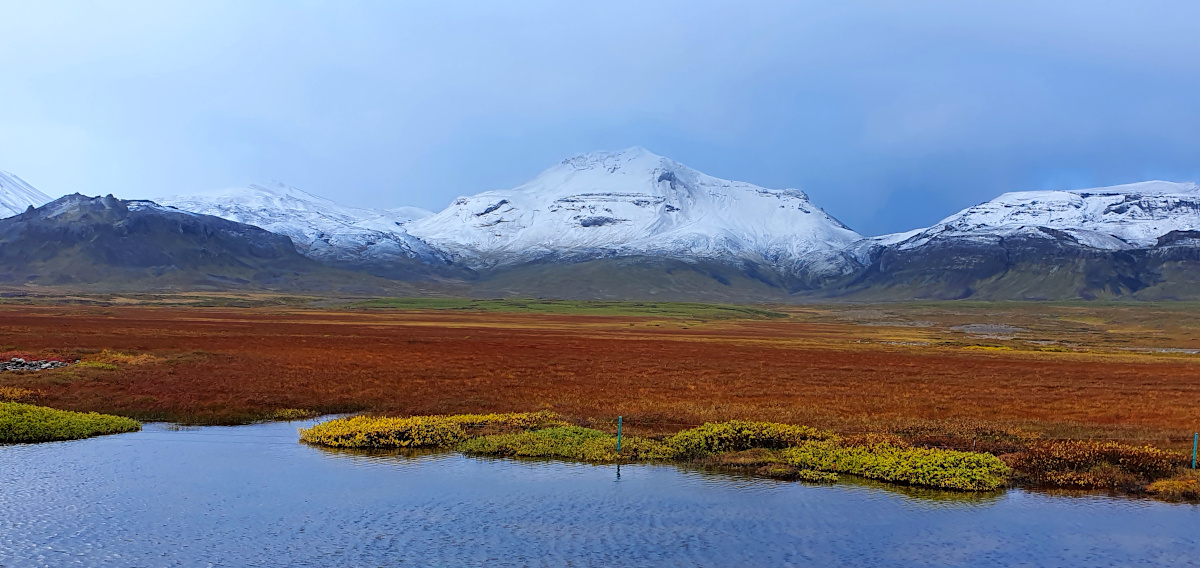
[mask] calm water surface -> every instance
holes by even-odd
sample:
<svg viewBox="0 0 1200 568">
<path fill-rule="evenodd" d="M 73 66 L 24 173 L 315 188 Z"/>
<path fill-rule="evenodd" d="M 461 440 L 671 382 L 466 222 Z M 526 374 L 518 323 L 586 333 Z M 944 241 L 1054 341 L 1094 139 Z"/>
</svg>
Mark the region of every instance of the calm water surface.
<svg viewBox="0 0 1200 568">
<path fill-rule="evenodd" d="M 1200 563 L 1200 507 L 1098 497 L 1057 497 L 1018 491 L 973 497 L 859 483 L 819 486 L 713 475 L 666 466 L 623 466 L 617 479 L 615 467 L 566 463 L 476 459 L 450 453 L 410 457 L 335 453 L 298 444 L 296 428 L 307 423 L 275 424 L 178 430 L 150 424 L 144 432 L 63 443 L 0 447 L 0 566 L 905 566 L 1185 566 Z"/>
</svg>

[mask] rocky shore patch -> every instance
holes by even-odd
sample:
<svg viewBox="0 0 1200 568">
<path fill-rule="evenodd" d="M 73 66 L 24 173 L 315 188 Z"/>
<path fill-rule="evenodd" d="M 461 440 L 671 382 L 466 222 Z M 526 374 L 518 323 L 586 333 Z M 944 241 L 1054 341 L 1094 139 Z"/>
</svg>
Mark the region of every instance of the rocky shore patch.
<svg viewBox="0 0 1200 568">
<path fill-rule="evenodd" d="M 67 366 L 73 363 L 68 361 L 59 359 L 42 359 L 38 360 L 30 359 L 29 360 L 19 357 L 14 357 L 7 361 L 0 361 L 0 372 L 5 371 L 37 371 L 53 369 Z"/>
</svg>

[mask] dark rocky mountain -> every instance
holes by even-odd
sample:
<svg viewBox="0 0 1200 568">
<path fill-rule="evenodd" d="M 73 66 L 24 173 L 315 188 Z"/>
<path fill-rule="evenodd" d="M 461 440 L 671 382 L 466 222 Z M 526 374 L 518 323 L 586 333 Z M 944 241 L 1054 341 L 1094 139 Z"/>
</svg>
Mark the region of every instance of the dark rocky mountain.
<svg viewBox="0 0 1200 568">
<path fill-rule="evenodd" d="M 348 291 L 405 291 L 395 283 L 357 273 L 332 269 L 299 254 L 289 238 L 256 227 L 209 216 L 183 212 L 146 201 L 124 201 L 111 196 L 92 198 L 76 194 L 66 196 L 38 208 L 0 220 L 0 285 L 33 285 L 79 287 L 110 290 L 219 289 L 231 288 Z"/>
<path fill-rule="evenodd" d="M 1200 186 L 1158 181 L 1085 190 L 1014 192 L 962 211 L 929 228 L 864 240 L 856 251 L 865 268 L 839 284 L 827 288 L 821 293 L 835 297 L 887 300 L 923 299 L 1034 300 L 1092 299 L 1200 299 L 1200 290 L 1190 284 L 1200 280 L 1200 238 Z"/>
</svg>

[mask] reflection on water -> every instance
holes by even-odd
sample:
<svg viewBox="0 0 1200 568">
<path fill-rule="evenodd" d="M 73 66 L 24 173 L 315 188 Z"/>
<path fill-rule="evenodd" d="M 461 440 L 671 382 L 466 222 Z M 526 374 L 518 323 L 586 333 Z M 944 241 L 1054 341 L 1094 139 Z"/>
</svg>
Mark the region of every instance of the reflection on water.
<svg viewBox="0 0 1200 568">
<path fill-rule="evenodd" d="M 558 462 L 472 458 L 447 452 L 329 452 L 297 443 L 296 423 L 179 430 L 153 424 L 139 433 L 52 444 L 0 447 L 0 566 L 323 566 L 328 565 L 497 566 L 862 566 L 1067 566 L 1192 565 L 1200 558 L 1200 507 L 1094 496 L 1064 497 L 1018 491 L 981 495 L 914 489 L 854 479 L 832 486 L 772 481 L 662 465 L 624 465 L 618 481 L 615 467 Z"/>
<path fill-rule="evenodd" d="M 921 501 L 923 506 L 928 507 L 949 504 L 968 506 L 982 506 L 999 501 L 1005 491 L 983 492 L 965 492 L 899 485 L 842 474 L 839 483 L 843 489 L 861 488 L 892 493 L 903 498 Z M 396 449 L 378 450 L 314 447 L 334 458 L 349 459 L 361 463 L 376 460 L 402 466 L 406 462 L 455 455 L 453 451 L 434 449 Z M 705 477 L 712 477 L 712 481 L 724 486 L 749 491 L 772 488 L 776 485 L 793 485 L 798 482 L 767 479 L 740 472 L 720 469 L 699 469 L 693 466 L 674 464 L 661 464 L 657 467 L 677 469 L 681 476 L 698 476 L 701 482 L 711 481 Z M 472 459 L 494 462 L 500 462 L 501 467 L 509 463 L 532 465 L 561 463 L 557 460 L 538 458 L 498 458 L 473 455 Z M 620 480 L 620 467 L 646 467 L 640 464 L 628 464 L 620 466 L 606 464 L 593 466 L 611 469 L 616 482 Z"/>
</svg>

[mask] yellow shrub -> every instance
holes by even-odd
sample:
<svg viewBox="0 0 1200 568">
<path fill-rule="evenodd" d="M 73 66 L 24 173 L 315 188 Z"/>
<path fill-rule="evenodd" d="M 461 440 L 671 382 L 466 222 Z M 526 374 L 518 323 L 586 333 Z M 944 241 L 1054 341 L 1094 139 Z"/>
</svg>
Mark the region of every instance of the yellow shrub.
<svg viewBox="0 0 1200 568">
<path fill-rule="evenodd" d="M 338 419 L 318 424 L 301 431 L 301 441 L 313 444 L 344 448 L 412 448 L 451 447 L 468 438 L 489 431 L 517 431 L 562 424 L 554 413 L 545 411 L 532 413 L 479 414 L 418 416 L 404 418 L 361 416 Z"/>
<path fill-rule="evenodd" d="M 8 401 L 9 402 L 23 402 L 35 399 L 39 396 L 39 392 L 28 389 L 18 387 L 0 386 L 0 402 Z"/>
</svg>

